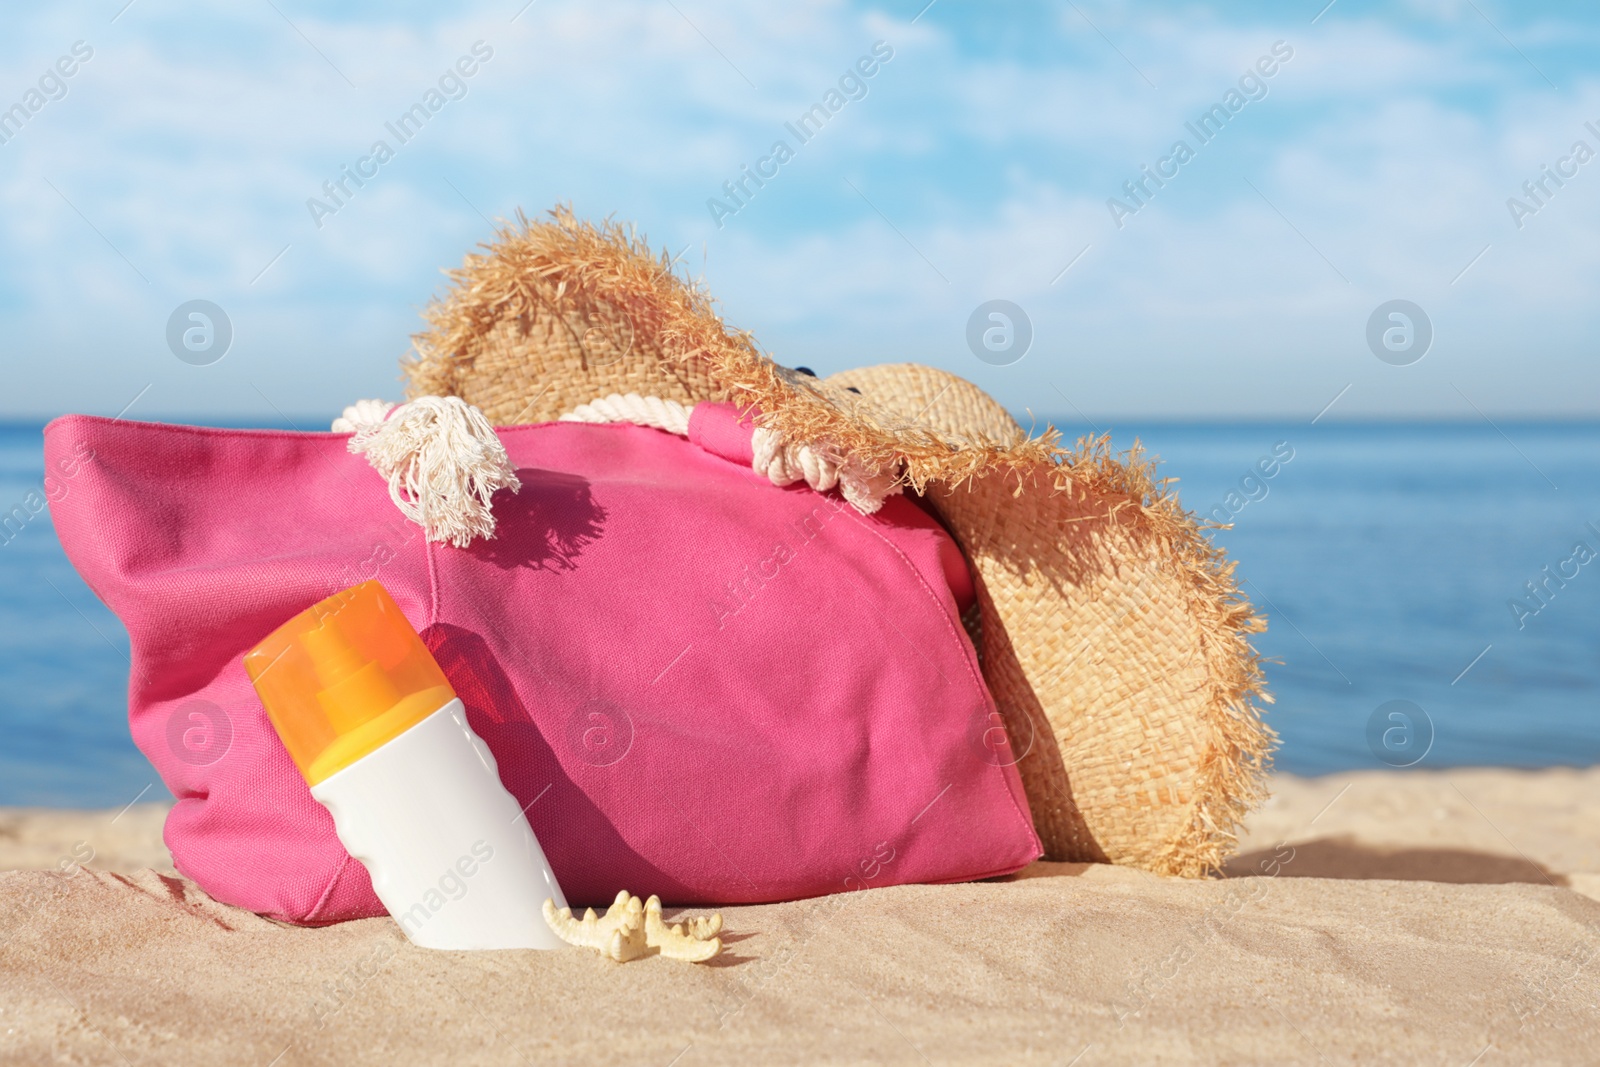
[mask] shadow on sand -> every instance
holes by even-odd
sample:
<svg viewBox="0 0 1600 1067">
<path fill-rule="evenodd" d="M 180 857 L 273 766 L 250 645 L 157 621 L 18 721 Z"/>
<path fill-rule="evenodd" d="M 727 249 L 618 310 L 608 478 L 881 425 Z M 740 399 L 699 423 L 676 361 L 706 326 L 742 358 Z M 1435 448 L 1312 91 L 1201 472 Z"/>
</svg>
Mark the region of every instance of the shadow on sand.
<svg viewBox="0 0 1600 1067">
<path fill-rule="evenodd" d="M 1223 868 L 1227 877 L 1252 877 L 1270 871 L 1274 858 L 1278 859 L 1278 876 L 1337 879 L 1423 881 L 1459 884 L 1495 884 L 1524 883 L 1566 886 L 1569 880 L 1526 858 L 1453 848 L 1402 847 L 1390 848 L 1364 843 L 1348 837 L 1330 837 L 1292 844 L 1293 858 L 1285 863 L 1279 849 L 1266 849 L 1237 856 Z"/>
</svg>

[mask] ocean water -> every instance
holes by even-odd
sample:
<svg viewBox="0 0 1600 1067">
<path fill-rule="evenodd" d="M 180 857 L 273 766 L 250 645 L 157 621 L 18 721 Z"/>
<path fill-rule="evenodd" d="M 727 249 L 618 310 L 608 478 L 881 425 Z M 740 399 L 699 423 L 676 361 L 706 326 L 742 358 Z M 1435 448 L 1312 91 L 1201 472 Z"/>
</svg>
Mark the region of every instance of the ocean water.
<svg viewBox="0 0 1600 1067">
<path fill-rule="evenodd" d="M 1234 523 L 1215 536 L 1237 562 L 1247 592 L 1269 617 L 1269 629 L 1258 641 L 1276 703 L 1266 716 L 1282 737 L 1277 766 L 1303 775 L 1357 768 L 1600 763 L 1600 562 L 1587 562 L 1600 548 L 1600 423 L 1326 423 L 1123 424 L 1110 428 L 1118 448 L 1139 440 L 1162 459 L 1188 507 Z M 0 508 L 12 514 L 0 543 L 0 805 L 114 806 L 167 794 L 128 736 L 125 715 L 129 647 L 122 627 L 79 580 L 56 541 L 47 510 L 20 520 L 15 510 L 43 478 L 39 425 L 0 425 Z"/>
</svg>

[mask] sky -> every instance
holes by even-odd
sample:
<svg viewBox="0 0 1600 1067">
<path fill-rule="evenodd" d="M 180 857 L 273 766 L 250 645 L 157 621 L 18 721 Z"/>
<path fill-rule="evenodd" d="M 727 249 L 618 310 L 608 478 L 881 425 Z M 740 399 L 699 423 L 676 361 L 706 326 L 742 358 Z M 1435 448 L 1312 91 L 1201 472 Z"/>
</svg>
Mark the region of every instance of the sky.
<svg viewBox="0 0 1600 1067">
<path fill-rule="evenodd" d="M 40 418 L 71 411 L 144 418 L 325 420 L 359 397 L 399 398 L 398 364 L 442 275 L 505 219 L 568 202 L 581 217 L 627 220 L 711 289 L 726 316 L 782 362 L 828 373 L 858 365 L 915 359 L 969 377 L 1020 415 L 1082 419 L 1540 418 L 1600 415 L 1600 366 L 1593 338 L 1600 311 L 1600 158 L 1600 15 L 1591 4 L 1461 0 L 1149 3 L 1128 0 L 747 4 L 705 0 L 512 0 L 459 4 L 94 0 L 6 11 L 0 49 L 0 203 L 0 418 Z M 199 299 L 214 305 L 209 332 L 183 306 Z M 389 128 L 418 103 L 428 118 L 419 128 Z"/>
</svg>

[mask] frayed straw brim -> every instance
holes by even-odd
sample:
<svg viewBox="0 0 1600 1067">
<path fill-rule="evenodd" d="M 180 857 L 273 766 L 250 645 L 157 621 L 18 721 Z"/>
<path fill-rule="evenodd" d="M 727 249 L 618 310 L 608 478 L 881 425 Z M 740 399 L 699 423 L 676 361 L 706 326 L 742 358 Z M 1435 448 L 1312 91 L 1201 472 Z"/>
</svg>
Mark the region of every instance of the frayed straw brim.
<svg viewBox="0 0 1600 1067">
<path fill-rule="evenodd" d="M 405 364 L 409 395 L 459 395 L 499 425 L 551 420 L 601 396 L 629 392 L 687 403 L 718 399 L 757 410 L 759 423 L 793 442 L 824 442 L 875 470 L 893 470 L 931 502 L 969 558 L 977 580 L 980 610 L 972 626 L 987 682 L 1003 716 L 1047 858 L 1122 862 L 1165 874 L 1197 876 L 1217 868 L 1233 849 L 1241 817 L 1261 798 L 1273 736 L 1261 721 L 1262 672 L 1248 636 L 1264 626 L 1237 589 L 1231 567 L 1138 451 L 1118 460 L 1103 436 L 1064 449 L 1054 428 L 1029 438 L 992 398 L 958 377 L 912 364 L 865 368 L 818 380 L 784 368 L 760 353 L 747 333 L 725 328 L 703 289 L 687 282 L 630 229 L 584 223 L 559 208 L 546 223 L 520 220 L 450 274 L 454 287 L 423 313 L 429 329 L 415 337 L 416 357 Z"/>
</svg>

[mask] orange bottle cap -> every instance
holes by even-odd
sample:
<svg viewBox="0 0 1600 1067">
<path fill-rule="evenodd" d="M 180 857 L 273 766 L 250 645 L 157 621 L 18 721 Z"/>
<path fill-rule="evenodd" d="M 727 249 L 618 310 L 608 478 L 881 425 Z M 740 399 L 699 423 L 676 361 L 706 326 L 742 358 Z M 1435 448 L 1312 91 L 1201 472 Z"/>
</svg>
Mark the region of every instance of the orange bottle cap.
<svg viewBox="0 0 1600 1067">
<path fill-rule="evenodd" d="M 381 583 L 366 581 L 316 603 L 278 628 L 244 656 L 244 666 L 279 736 L 309 784 L 314 786 L 445 706 L 456 694 L 431 654 Z"/>
</svg>

